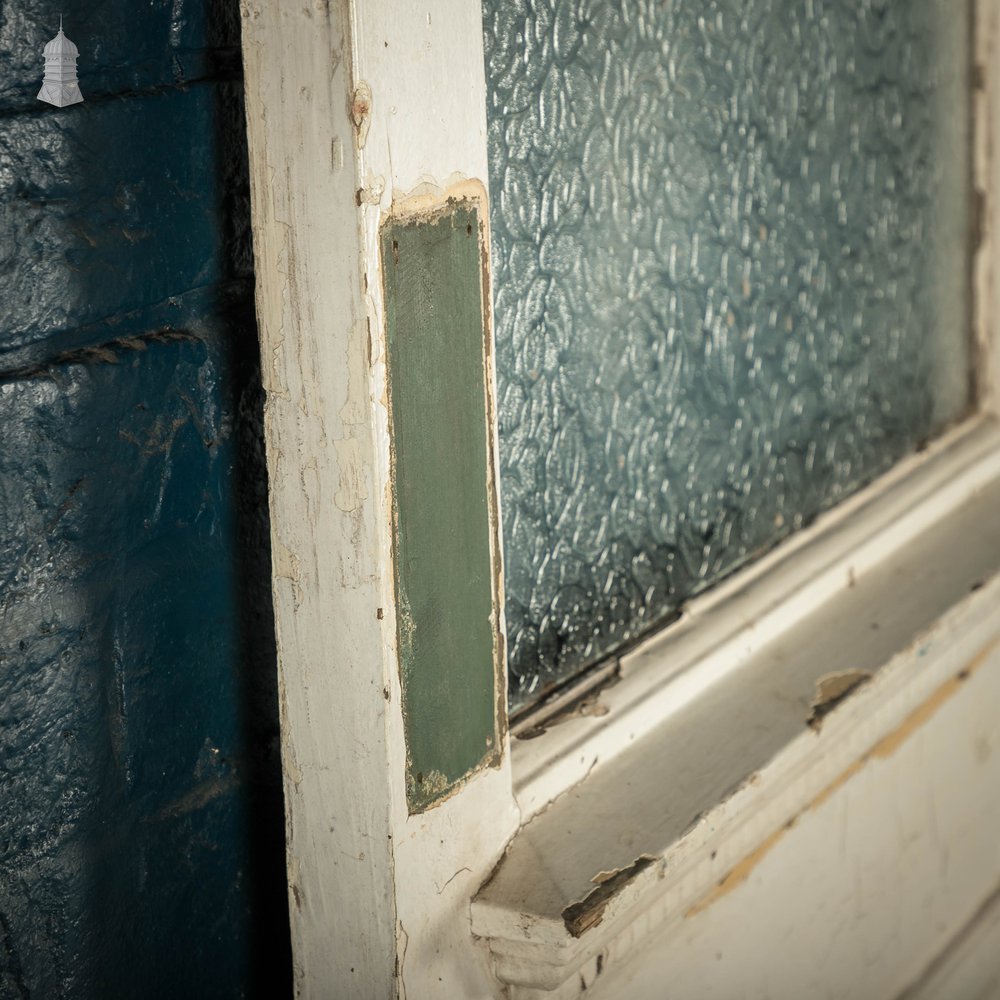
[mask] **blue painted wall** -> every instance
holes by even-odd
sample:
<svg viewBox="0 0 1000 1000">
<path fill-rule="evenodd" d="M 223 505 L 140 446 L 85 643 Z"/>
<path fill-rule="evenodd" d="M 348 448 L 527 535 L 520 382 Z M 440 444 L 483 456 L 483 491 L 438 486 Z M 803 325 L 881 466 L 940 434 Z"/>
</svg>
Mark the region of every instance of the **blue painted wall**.
<svg viewBox="0 0 1000 1000">
<path fill-rule="evenodd" d="M 279 997 L 291 994 L 261 413 L 236 0 L 59 0 L 0 0 L 0 998 Z M 67 35 L 78 45 L 83 104 L 60 110 L 38 102 L 43 45 L 55 32 L 61 11 Z"/>
</svg>

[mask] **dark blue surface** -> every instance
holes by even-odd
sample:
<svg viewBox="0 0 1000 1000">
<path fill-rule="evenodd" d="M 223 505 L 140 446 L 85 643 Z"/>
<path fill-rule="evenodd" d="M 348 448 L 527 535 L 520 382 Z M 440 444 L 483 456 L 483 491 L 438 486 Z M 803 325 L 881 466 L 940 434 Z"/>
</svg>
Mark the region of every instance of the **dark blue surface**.
<svg viewBox="0 0 1000 1000">
<path fill-rule="evenodd" d="M 0 815 L 0 998 L 281 997 L 291 993 L 264 463 L 260 429 L 261 402 L 253 308 L 247 175 L 235 2 L 61 3 L 66 33 L 79 47 L 84 104 L 59 110 L 37 102 L 42 47 L 57 26 L 47 5 L 26 1 L 0 4 Z"/>
<path fill-rule="evenodd" d="M 21 362 L 26 348 L 36 345 L 31 355 L 84 343 L 98 343 L 131 330 L 142 331 L 153 316 L 129 316 L 136 311 L 170 310 L 170 298 L 191 289 L 207 288 L 249 272 L 249 246 L 245 232 L 235 239 L 221 228 L 219 212 L 228 178 L 220 173 L 224 158 L 215 130 L 235 128 L 239 107 L 233 84 L 200 83 L 185 90 L 169 89 L 152 94 L 0 119 L 0 156 L 4 209 L 0 217 L 0 272 L 5 282 L 0 308 L 0 363 Z M 181 320 L 175 309 L 165 321 Z"/>
</svg>

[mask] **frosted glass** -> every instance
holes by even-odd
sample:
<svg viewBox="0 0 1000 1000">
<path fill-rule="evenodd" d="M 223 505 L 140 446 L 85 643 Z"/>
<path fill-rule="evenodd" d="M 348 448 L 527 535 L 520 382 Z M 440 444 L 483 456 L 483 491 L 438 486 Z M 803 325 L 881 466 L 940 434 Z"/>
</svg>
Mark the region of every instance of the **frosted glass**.
<svg viewBox="0 0 1000 1000">
<path fill-rule="evenodd" d="M 575 0 L 484 0 L 494 295 L 511 705 L 519 708 L 559 681 L 675 615 L 684 602 L 861 487 L 970 407 L 969 264 L 970 215 L 969 8 L 956 0 Z"/>
</svg>

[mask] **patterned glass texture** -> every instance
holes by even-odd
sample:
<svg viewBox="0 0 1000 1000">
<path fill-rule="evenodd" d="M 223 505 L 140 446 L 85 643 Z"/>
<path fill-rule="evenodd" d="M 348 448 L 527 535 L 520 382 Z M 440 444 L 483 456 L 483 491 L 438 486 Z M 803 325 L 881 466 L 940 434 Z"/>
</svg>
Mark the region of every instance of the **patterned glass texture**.
<svg viewBox="0 0 1000 1000">
<path fill-rule="evenodd" d="M 675 615 L 685 602 L 862 486 L 967 411 L 971 403 L 969 5 L 955 0 L 484 0 L 494 293 L 511 706 L 521 708 L 552 685 Z"/>
</svg>

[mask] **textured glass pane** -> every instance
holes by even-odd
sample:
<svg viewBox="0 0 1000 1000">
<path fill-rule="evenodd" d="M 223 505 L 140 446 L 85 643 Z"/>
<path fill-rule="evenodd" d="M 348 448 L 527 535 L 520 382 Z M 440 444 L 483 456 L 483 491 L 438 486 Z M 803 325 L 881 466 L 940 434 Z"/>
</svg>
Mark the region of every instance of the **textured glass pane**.
<svg viewBox="0 0 1000 1000">
<path fill-rule="evenodd" d="M 869 481 L 968 409 L 970 403 L 969 270 L 969 10 L 954 0 L 484 0 L 501 460 L 511 701 L 514 708 L 672 615 L 687 600 Z"/>
</svg>

